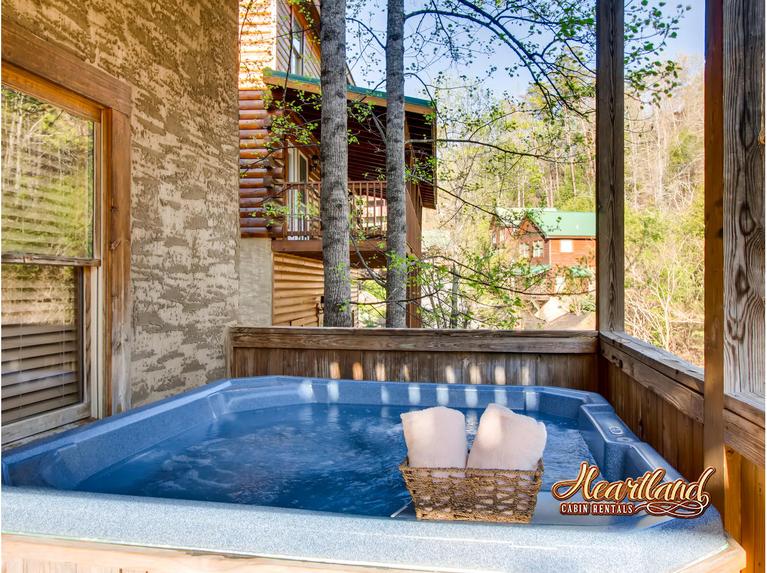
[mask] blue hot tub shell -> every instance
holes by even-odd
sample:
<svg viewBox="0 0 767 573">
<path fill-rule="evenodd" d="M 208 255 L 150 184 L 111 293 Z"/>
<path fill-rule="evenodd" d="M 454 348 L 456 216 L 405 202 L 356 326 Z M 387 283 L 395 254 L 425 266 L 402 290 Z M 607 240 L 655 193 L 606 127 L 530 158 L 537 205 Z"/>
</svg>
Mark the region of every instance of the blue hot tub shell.
<svg viewBox="0 0 767 573">
<path fill-rule="evenodd" d="M 406 510 L 394 518 L 367 517 L 281 508 L 68 491 L 86 478 L 200 422 L 223 414 L 305 403 L 361 404 L 426 407 L 438 405 L 460 408 L 482 408 L 495 401 L 520 411 L 537 412 L 576 419 L 581 433 L 606 480 L 640 475 L 659 466 L 665 468 L 670 480 L 680 476 L 651 446 L 638 440 L 601 396 L 589 392 L 551 387 L 458 385 L 422 383 L 368 382 L 275 376 L 225 380 L 6 452 L 3 457 L 3 532 L 100 541 L 145 546 L 341 563 L 468 571 L 671 571 L 722 551 L 728 545 L 718 513 L 712 508 L 698 519 L 689 520 L 638 516 L 624 517 L 562 516 L 549 492 L 541 491 L 533 523 L 526 525 L 498 525 L 471 523 L 419 522 Z"/>
</svg>

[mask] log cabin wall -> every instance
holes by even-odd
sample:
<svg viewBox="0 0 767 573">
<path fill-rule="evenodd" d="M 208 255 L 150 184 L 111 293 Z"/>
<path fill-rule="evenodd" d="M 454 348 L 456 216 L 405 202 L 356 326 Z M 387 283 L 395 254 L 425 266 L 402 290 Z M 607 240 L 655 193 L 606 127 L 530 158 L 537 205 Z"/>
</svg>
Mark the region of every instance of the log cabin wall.
<svg viewBox="0 0 767 573">
<path fill-rule="evenodd" d="M 273 256 L 273 289 L 272 326 L 322 326 L 322 314 L 321 303 L 324 290 L 324 267 L 322 261 L 277 252 Z M 359 271 L 352 271 L 351 300 L 355 303 L 359 297 Z M 357 311 L 355 307 L 353 314 L 356 323 Z"/>
<path fill-rule="evenodd" d="M 282 150 L 268 150 L 267 145 L 272 118 L 267 106 L 269 90 L 264 80 L 263 69 L 275 67 L 277 18 L 273 0 L 239 0 L 239 42 L 240 46 L 239 89 L 239 229 L 241 238 L 239 257 L 239 322 L 257 326 L 271 325 L 273 306 L 273 270 L 271 242 L 271 231 L 281 234 L 282 226 L 270 227 L 265 209 L 266 200 L 280 192 L 284 173 L 284 158 Z"/>
<path fill-rule="evenodd" d="M 279 217 L 270 217 L 267 208 L 268 200 L 279 197 L 285 180 L 284 175 L 286 164 L 284 151 L 278 148 L 268 149 L 269 128 L 272 120 L 265 99 L 267 91 L 266 87 L 259 89 L 239 89 L 239 129 L 240 139 L 239 164 L 240 168 L 239 191 L 239 211 L 240 233 L 243 238 L 269 238 L 282 235 L 282 224 Z"/>
<path fill-rule="evenodd" d="M 240 5 L 240 75 L 239 79 L 240 191 L 240 225 L 242 237 L 264 238 L 281 237 L 284 229 L 280 218 L 270 214 L 267 207 L 270 199 L 281 199 L 283 187 L 286 180 L 287 153 L 271 140 L 269 130 L 276 110 L 270 108 L 271 91 L 264 80 L 264 69 L 269 68 L 284 72 L 290 70 L 291 37 L 291 22 L 294 17 L 304 31 L 303 75 L 319 78 L 319 47 L 315 33 L 317 15 L 307 2 L 291 5 L 285 0 L 241 0 Z"/>
<path fill-rule="evenodd" d="M 265 375 L 289 375 L 360 380 L 436 382 L 445 383 L 543 385 L 564 387 L 597 391 L 596 332 L 545 332 L 523 333 L 495 331 L 307 328 L 303 329 L 234 327 L 228 331 L 229 375 L 237 377 Z"/>
<path fill-rule="evenodd" d="M 549 258 L 547 263 L 555 267 L 566 267 L 580 265 L 584 265 L 593 268 L 595 264 L 596 242 L 595 238 L 586 238 L 579 236 L 565 237 L 561 237 L 549 238 L 545 243 L 545 248 Z M 563 250 L 563 241 L 570 241 L 571 245 L 571 251 Z"/>
<path fill-rule="evenodd" d="M 264 209 L 266 199 L 279 193 L 283 182 L 284 168 L 284 155 L 282 150 L 268 150 L 268 142 L 271 119 L 267 104 L 269 90 L 264 80 L 263 69 L 276 66 L 277 20 L 274 4 L 271 0 L 250 0 L 240 2 L 240 61 L 239 84 L 239 163 L 240 170 L 239 195 L 240 232 L 242 237 L 270 238 L 270 230 L 281 234 L 281 228 L 270 229 L 267 215 Z"/>
<path fill-rule="evenodd" d="M 517 232 L 507 228 L 496 229 L 496 241 L 510 246 L 512 253 L 515 257 L 520 256 L 519 245 L 523 244 L 527 245 L 527 251 L 531 264 L 547 264 L 554 267 L 579 265 L 585 262 L 591 267 L 595 266 L 596 241 L 595 237 L 573 236 L 560 236 L 547 238 L 534 226 L 525 221 Z M 562 252 L 562 239 L 571 241 L 572 250 L 568 252 Z M 534 256 L 534 245 L 537 241 L 542 244 L 542 251 L 540 256 Z"/>
</svg>

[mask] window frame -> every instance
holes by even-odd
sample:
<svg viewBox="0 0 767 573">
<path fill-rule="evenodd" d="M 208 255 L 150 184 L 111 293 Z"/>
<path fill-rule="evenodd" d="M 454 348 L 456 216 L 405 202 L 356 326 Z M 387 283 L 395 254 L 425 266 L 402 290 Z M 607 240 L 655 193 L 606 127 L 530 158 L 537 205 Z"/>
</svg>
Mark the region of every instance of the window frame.
<svg viewBox="0 0 767 573">
<path fill-rule="evenodd" d="M 291 9 L 289 27 L 290 27 L 289 38 L 290 51 L 288 65 L 288 73 L 298 75 L 304 75 L 305 68 L 304 63 L 306 45 L 305 36 L 305 32 L 298 19 L 293 8 Z M 294 70 L 294 62 L 298 69 Z"/>
<path fill-rule="evenodd" d="M 23 262 L 40 262 L 95 268 L 90 279 L 99 282 L 90 289 L 90 307 L 97 315 L 97 325 L 93 338 L 97 360 L 87 377 L 91 380 L 89 415 L 81 417 L 84 407 L 80 404 L 2 426 L 3 446 L 75 423 L 124 411 L 130 407 L 130 379 L 129 364 L 131 347 L 130 248 L 131 129 L 132 87 L 84 61 L 76 55 L 33 34 L 12 20 L 4 19 L 2 23 L 2 61 L 4 76 L 8 70 L 23 84 L 15 88 L 30 94 L 24 83 L 29 81 L 57 91 L 61 96 L 53 103 L 79 115 L 97 109 L 100 122 L 98 145 L 103 154 L 93 171 L 99 175 L 94 195 L 94 237 L 101 237 L 100 241 L 94 241 L 93 258 L 65 258 L 19 255 Z M 74 420 L 67 408 L 79 408 Z M 13 262 L 13 256 L 3 257 L 3 262 Z M 48 415 L 46 421 L 37 419 Z"/>
<path fill-rule="evenodd" d="M 307 189 L 298 189 L 289 186 L 291 183 L 300 184 L 309 182 L 309 158 L 296 147 L 289 147 L 287 154 L 287 183 L 289 187 L 287 200 L 288 214 L 288 223 L 289 231 L 304 232 L 308 232 L 310 224 L 307 219 L 308 209 L 308 196 Z M 306 167 L 304 176 L 302 176 L 302 166 Z"/>
<path fill-rule="evenodd" d="M 102 174 L 106 149 L 102 133 L 103 125 L 103 108 L 72 92 L 10 64 L 4 64 L 2 85 L 60 108 L 77 117 L 93 122 L 94 126 L 93 204 L 92 209 L 92 257 L 71 257 L 33 254 L 24 252 L 2 253 L 2 264 L 61 266 L 76 269 L 77 320 L 79 365 L 81 369 L 82 398 L 78 403 L 65 406 L 3 425 L 3 433 L 22 438 L 86 419 L 99 417 L 103 413 L 99 394 L 101 390 L 99 366 L 103 361 L 101 354 L 103 349 L 99 343 L 98 332 L 101 325 L 103 293 L 103 268 L 102 264 L 103 240 L 102 232 L 104 183 Z M 90 352 L 85 352 L 85 336 L 91 337 Z"/>
</svg>

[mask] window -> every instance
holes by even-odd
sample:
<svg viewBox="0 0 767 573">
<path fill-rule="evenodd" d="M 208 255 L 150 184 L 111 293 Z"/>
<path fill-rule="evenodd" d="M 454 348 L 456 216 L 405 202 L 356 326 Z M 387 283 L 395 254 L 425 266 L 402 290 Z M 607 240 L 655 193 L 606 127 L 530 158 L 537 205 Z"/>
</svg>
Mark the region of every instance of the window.
<svg viewBox="0 0 767 573">
<path fill-rule="evenodd" d="M 288 213 L 287 220 L 288 224 L 289 238 L 309 238 L 309 233 L 311 221 L 308 204 L 308 186 L 309 164 L 307 157 L 295 148 L 289 148 L 288 153 Z"/>
<path fill-rule="evenodd" d="M 535 241 L 533 244 L 533 257 L 541 257 L 543 254 L 543 245 L 542 241 Z"/>
<path fill-rule="evenodd" d="M 290 31 L 291 44 L 290 45 L 290 74 L 304 75 L 304 31 L 297 19 L 295 13 L 291 12 Z"/>
<path fill-rule="evenodd" d="M 291 152 L 289 163 L 289 182 L 304 183 L 308 182 L 308 160 L 306 156 L 295 148 L 294 148 L 290 150 Z"/>
<path fill-rule="evenodd" d="M 519 256 L 522 258 L 528 258 L 530 254 L 530 249 L 528 244 L 526 243 L 520 243 L 519 246 Z"/>
<path fill-rule="evenodd" d="M 100 300 L 99 293 L 101 257 L 100 216 L 101 109 L 77 95 L 11 67 L 4 66 L 2 93 L 2 370 L 3 381 L 2 412 L 4 425 L 36 420 L 35 432 L 91 416 L 96 375 Z"/>
<path fill-rule="evenodd" d="M 570 239 L 563 239 L 559 241 L 560 251 L 562 253 L 573 253 L 573 241 Z"/>
</svg>

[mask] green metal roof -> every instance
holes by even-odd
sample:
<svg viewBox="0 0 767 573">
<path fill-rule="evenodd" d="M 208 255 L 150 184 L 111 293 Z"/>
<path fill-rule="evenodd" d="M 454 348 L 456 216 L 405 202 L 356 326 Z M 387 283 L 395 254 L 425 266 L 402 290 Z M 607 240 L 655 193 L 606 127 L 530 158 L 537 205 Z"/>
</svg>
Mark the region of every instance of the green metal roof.
<svg viewBox="0 0 767 573">
<path fill-rule="evenodd" d="M 560 211 L 556 209 L 545 209 L 497 208 L 497 213 L 500 219 L 507 225 L 518 225 L 526 218 L 535 224 L 546 237 L 596 237 L 596 214 L 592 212 Z"/>
<path fill-rule="evenodd" d="M 286 72 L 274 70 L 268 68 L 264 70 L 264 77 L 279 80 L 286 80 L 297 82 L 310 84 L 320 87 L 320 79 L 312 77 L 286 73 Z M 353 85 L 347 85 L 347 92 L 360 95 L 386 99 L 387 95 L 385 91 L 379 91 Z M 430 107 L 434 108 L 434 101 L 415 97 L 405 96 L 405 103 L 421 106 Z"/>
</svg>

